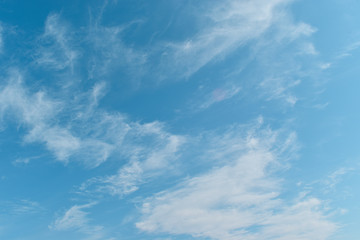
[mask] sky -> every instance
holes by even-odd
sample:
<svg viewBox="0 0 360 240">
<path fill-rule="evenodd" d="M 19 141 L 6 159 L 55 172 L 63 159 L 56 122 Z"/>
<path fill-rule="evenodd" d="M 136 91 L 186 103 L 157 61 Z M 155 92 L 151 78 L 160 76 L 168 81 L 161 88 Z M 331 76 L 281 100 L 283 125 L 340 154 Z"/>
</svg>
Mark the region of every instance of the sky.
<svg viewBox="0 0 360 240">
<path fill-rule="evenodd" d="M 357 240 L 359 235 L 360 165 L 359 135 L 360 71 L 358 64 L 360 60 L 360 2 L 353 0 L 181 0 L 45 1 L 0 0 L 0 239 L 15 240 L 264 240 Z"/>
</svg>

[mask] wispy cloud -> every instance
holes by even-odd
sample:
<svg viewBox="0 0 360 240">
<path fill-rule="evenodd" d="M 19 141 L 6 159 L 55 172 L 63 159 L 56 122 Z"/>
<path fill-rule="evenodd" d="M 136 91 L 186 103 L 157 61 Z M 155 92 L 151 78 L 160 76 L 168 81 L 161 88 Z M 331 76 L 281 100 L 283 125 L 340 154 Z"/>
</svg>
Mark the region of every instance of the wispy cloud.
<svg viewBox="0 0 360 240">
<path fill-rule="evenodd" d="M 26 165 L 30 163 L 32 161 L 36 159 L 38 159 L 42 157 L 40 156 L 34 156 L 30 157 L 23 157 L 17 158 L 13 161 L 12 162 L 13 165 L 15 166 Z"/>
<path fill-rule="evenodd" d="M 355 41 L 357 42 L 354 42 L 350 44 L 338 54 L 336 58 L 339 59 L 340 59 L 351 56 L 353 52 L 359 48 L 360 46 L 360 41 Z"/>
<path fill-rule="evenodd" d="M 219 4 L 214 3 L 203 6 L 208 9 L 197 16 L 203 24 L 198 32 L 185 41 L 168 43 L 163 52 L 161 65 L 168 74 L 172 72 L 171 76 L 183 77 L 188 78 L 204 66 L 211 62 L 222 60 L 226 56 L 233 53 L 238 48 L 257 41 L 263 39 L 263 35 L 275 24 L 277 28 L 277 32 L 274 40 L 275 42 L 286 38 L 289 42 L 301 36 L 313 34 L 314 30 L 311 26 L 304 23 L 295 24 L 290 21 L 283 7 L 287 5 L 289 1 L 285 0 L 277 0 L 265 1 L 261 0 L 251 1 L 237 1 L 229 0 L 225 3 Z M 308 53 L 314 54 L 315 51 L 310 42 L 305 49 Z"/>
<path fill-rule="evenodd" d="M 240 92 L 241 88 L 233 85 L 231 86 L 226 86 L 217 88 L 206 94 L 205 95 L 204 99 L 200 99 L 203 101 L 199 104 L 197 104 L 196 108 L 201 109 L 206 109 L 210 107 L 214 104 L 225 101 L 232 98 L 238 94 Z"/>
<path fill-rule="evenodd" d="M 320 183 L 322 190 L 326 193 L 332 192 L 336 190 L 337 185 L 341 184 L 342 181 L 355 173 L 356 169 L 355 167 L 341 167 L 332 172 L 324 179 L 314 183 Z"/>
<path fill-rule="evenodd" d="M 163 60 L 162 65 L 171 72 L 173 70 L 177 76 L 188 77 L 210 62 L 229 53 L 233 50 L 248 43 L 249 41 L 258 37 L 267 30 L 273 21 L 274 15 L 279 6 L 287 2 L 279 0 L 264 1 L 260 0 L 252 1 L 236 1 L 230 0 L 220 4 L 216 4 L 205 11 L 206 13 L 198 16 L 207 23 L 196 35 L 183 42 L 173 43 L 169 43 L 163 54 Z"/>
<path fill-rule="evenodd" d="M 69 156 L 80 147 L 80 142 L 78 138 L 72 135 L 70 131 L 66 128 L 54 125 L 53 120 L 60 112 L 63 106 L 60 101 L 55 101 L 49 98 L 44 91 L 39 91 L 35 93 L 29 92 L 24 86 L 22 76 L 18 71 L 14 70 L 8 74 L 10 74 L 6 85 L 2 86 L 0 92 L 0 100 L 1 98 L 0 108 L 1 116 L 4 117 L 7 113 L 15 115 L 18 119 L 20 123 L 29 129 L 29 133 L 24 137 L 24 141 L 29 143 L 39 141 L 45 143 L 49 150 L 54 152 L 58 160 L 62 161 L 66 161 Z"/>
<path fill-rule="evenodd" d="M 166 40 L 145 46 L 133 44 L 126 35 L 129 28 L 143 23 L 136 20 L 127 24 L 106 25 L 102 20 L 107 0 L 96 19 L 90 14 L 89 25 L 74 30 L 60 14 L 49 14 L 45 22 L 44 32 L 37 38 L 32 63 L 24 68 L 45 78 L 56 76 L 67 82 L 64 72 L 78 79 L 78 83 L 61 89 L 52 89 L 53 83 L 39 89 L 41 82 L 36 80 L 30 85 L 25 75 L 16 70 L 10 71 L 0 85 L 0 121 L 5 125 L 8 120 L 17 122 L 24 144 L 40 144 L 53 154 L 54 158 L 66 165 L 76 161 L 88 168 L 96 168 L 110 159 L 109 165 L 86 173 L 87 179 L 76 190 L 87 198 L 100 200 L 104 197 L 124 198 L 146 184 L 151 189 L 153 179 L 172 178 L 184 177 L 179 184 L 143 200 L 141 208 L 142 217 L 136 223 L 137 228 L 145 232 L 190 235 L 194 237 L 226 240 L 285 239 L 302 240 L 306 239 L 325 240 L 337 229 L 337 225 L 329 217 L 323 200 L 305 195 L 295 199 L 284 197 L 286 190 L 282 188 L 281 170 L 286 170 L 297 149 L 296 134 L 282 130 L 275 131 L 265 126 L 261 117 L 254 124 L 234 125 L 225 129 L 201 132 L 196 136 L 186 129 L 190 136 L 172 133 L 163 122 L 156 121 L 146 122 L 134 121 L 124 113 L 114 110 L 117 106 L 102 109 L 102 99 L 119 78 L 143 76 L 148 80 L 190 79 L 207 66 L 214 67 L 214 72 L 223 67 L 226 74 L 217 79 L 211 73 L 204 77 L 205 90 L 193 101 L 195 111 L 209 109 L 214 105 L 238 99 L 240 94 L 251 94 L 251 100 L 258 97 L 263 101 L 281 100 L 292 106 L 296 105 L 298 97 L 293 90 L 303 82 L 304 71 L 298 58 L 309 58 L 319 54 L 314 44 L 306 39 L 316 31 L 312 26 L 292 19 L 287 6 L 292 0 L 254 0 L 250 1 L 224 0 L 226 1 L 190 2 L 200 12 L 192 16 L 195 21 L 193 31 L 184 31 L 177 35 L 190 34 L 179 40 Z M 57 231 L 71 231 L 84 235 L 86 239 L 106 239 L 104 227 L 96 222 L 90 214 L 98 203 L 76 204 L 65 211 L 48 228 Z M 34 213 L 39 207 L 39 203 L 23 200 L 12 205 L 14 214 Z M 329 177 L 328 186 L 333 187 L 350 169 L 340 169 Z M 29 163 L 32 158 L 20 157 L 13 161 L 14 165 Z M 0 22 L 0 53 L 3 45 L 2 30 Z M 315 66 L 322 69 L 330 67 L 331 63 Z M 348 50 L 353 51 L 359 47 L 358 43 Z M 245 58 L 237 62 L 230 57 Z M 163 187 L 168 183 L 156 185 L 156 189 Z M 186 91 L 192 87 L 186 86 L 181 91 Z M 248 64 L 239 68 L 239 62 Z M 327 105 L 314 106 L 322 109 Z"/>
<path fill-rule="evenodd" d="M 131 193 L 138 190 L 139 186 L 142 182 L 143 176 L 143 170 L 141 165 L 137 161 L 127 165 L 119 169 L 117 173 L 109 176 L 92 178 L 87 181 L 81 185 L 79 189 L 80 193 L 94 194 L 98 195 L 100 193 L 119 196 L 122 197 Z"/>
<path fill-rule="evenodd" d="M 9 110 L 13 110 L 15 115 L 21 118 L 23 123 L 34 125 L 38 122 L 43 122 L 48 120 L 57 113 L 60 106 L 57 102 L 50 100 L 42 90 L 34 94 L 29 94 L 27 90 L 23 86 L 23 81 L 22 76 L 20 72 L 16 70 L 13 70 L 9 72 L 8 80 L 6 78 L 4 82 L 8 84 L 1 86 L 1 104 L 0 106 L 1 116 L 4 116 L 5 111 Z"/>
<path fill-rule="evenodd" d="M 336 225 L 327 218 L 323 202 L 318 199 L 309 197 L 304 199 L 286 200 L 282 198 L 281 179 L 275 175 L 276 169 L 284 163 L 291 155 L 292 150 L 295 144 L 295 136 L 291 134 L 284 138 L 280 137 L 280 133 L 269 129 L 259 130 L 252 127 L 244 137 L 240 132 L 241 127 L 237 133 L 234 129 L 222 136 L 215 136 L 217 145 L 212 147 L 210 156 L 216 159 L 220 166 L 206 173 L 190 178 L 175 188 L 164 191 L 144 201 L 142 208 L 143 218 L 136 225 L 139 229 L 149 232 L 176 234 L 188 234 L 194 237 L 208 237 L 212 239 L 306 239 L 326 239 L 337 229 Z"/>
<path fill-rule="evenodd" d="M 338 169 L 337 170 L 330 174 L 329 178 L 331 181 L 329 185 L 331 187 L 335 186 L 341 179 L 342 176 L 347 174 L 355 170 L 354 168 L 347 168 L 343 167 Z"/>
<path fill-rule="evenodd" d="M 88 72 L 89 78 L 94 78 L 108 76 L 121 69 L 126 73 L 130 73 L 133 78 L 137 75 L 141 76 L 142 69 L 147 61 L 147 54 L 131 47 L 125 44 L 122 39 L 124 29 L 127 26 L 116 26 L 110 27 L 102 26 L 100 22 L 95 22 L 94 25 L 90 25 L 87 39 L 90 45 L 91 49 L 93 49 L 94 53 L 90 58 L 88 65 Z"/>
<path fill-rule="evenodd" d="M 26 88 L 22 75 L 15 70 L 9 73 L 9 78 L 0 89 L 0 112 L 2 117 L 9 116 L 15 116 L 19 123 L 28 131 L 24 138 L 24 143 L 43 143 L 55 156 L 57 160 L 67 163 L 71 160 L 79 162 L 90 168 L 97 167 L 109 158 L 115 151 L 121 159 L 125 159 L 131 165 L 138 162 L 143 172 L 154 174 L 164 168 L 169 168 L 171 159 L 175 159 L 178 149 L 186 141 L 184 137 L 168 133 L 162 123 L 158 122 L 144 123 L 133 122 L 122 114 L 117 112 L 111 113 L 98 108 L 98 102 L 105 93 L 107 87 L 102 83 L 96 84 L 89 92 L 79 95 L 76 100 L 64 98 L 60 99 L 54 99 L 49 97 L 45 90 L 33 92 Z M 58 118 L 64 118 L 64 122 L 59 123 Z M 125 166 L 125 170 L 120 170 L 118 174 L 123 175 L 122 171 L 127 171 Z"/>
<path fill-rule="evenodd" d="M 120 150 L 130 161 L 118 170 L 117 173 L 112 175 L 92 178 L 81 185 L 79 189 L 81 193 L 99 194 L 100 193 L 114 195 L 122 197 L 137 190 L 141 184 L 142 184 L 153 177 L 166 173 L 173 168 L 174 162 L 180 153 L 180 149 L 186 140 L 185 137 L 171 134 L 166 132 L 159 122 L 152 123 L 141 125 L 136 124 L 135 129 L 129 132 L 130 138 L 137 138 L 124 142 L 124 150 Z M 143 142 L 145 138 L 149 139 Z"/>
<path fill-rule="evenodd" d="M 0 202 L 1 210 L 2 213 L 13 215 L 18 215 L 37 214 L 40 212 L 44 212 L 46 210 L 37 202 L 25 199 L 21 199 L 23 200 L 18 200 L 10 201 Z"/>
<path fill-rule="evenodd" d="M 303 61 L 315 61 L 314 56 L 319 54 L 313 43 L 309 41 L 309 37 L 316 32 L 316 29 L 305 23 L 294 22 L 288 12 L 281 12 L 280 16 L 276 18 L 275 22 L 270 31 L 263 36 L 257 43 L 254 49 L 256 57 L 257 67 L 261 73 L 258 81 L 254 81 L 258 87 L 259 95 L 267 100 L 280 100 L 292 107 L 297 103 L 298 97 L 295 93 L 295 88 L 302 83 L 301 79 L 319 69 L 317 67 L 315 70 L 305 65 Z M 312 56 L 311 60 L 308 59 Z"/>
<path fill-rule="evenodd" d="M 13 163 L 15 165 L 24 164 L 28 164 L 30 162 L 30 158 L 18 158 L 14 160 Z"/>
<path fill-rule="evenodd" d="M 305 42 L 301 48 L 301 52 L 300 52 L 301 54 L 316 55 L 320 53 L 318 52 L 313 44 L 314 43 L 307 42 L 306 44 Z"/>
<path fill-rule="evenodd" d="M 74 205 L 64 213 L 64 215 L 56 219 L 49 227 L 50 229 L 60 231 L 74 231 L 82 233 L 86 235 L 89 240 L 103 239 L 104 235 L 103 230 L 103 226 L 91 224 L 91 220 L 88 216 L 89 213 L 84 210 L 89 209 L 95 205 L 95 203 L 88 203 L 90 204 L 78 205 Z"/>
<path fill-rule="evenodd" d="M 237 95 L 241 88 L 244 93 L 255 92 L 252 99 L 263 100 L 279 100 L 284 102 L 286 106 L 294 107 L 300 98 L 295 92 L 296 86 L 300 84 L 306 72 L 303 68 L 303 58 L 312 58 L 319 53 L 314 44 L 310 41 L 309 37 L 316 32 L 315 28 L 308 24 L 294 20 L 287 6 L 292 1 L 282 0 L 265 1 L 261 0 L 251 1 L 238 1 L 229 0 L 223 5 L 212 1 L 207 3 L 193 3 L 194 8 L 204 10 L 193 17 L 198 27 L 182 41 L 167 41 L 153 50 L 151 54 L 161 54 L 161 58 L 154 58 L 152 69 L 159 80 L 188 79 L 205 66 L 218 70 L 225 69 L 230 77 L 220 74 L 216 76 L 208 76 L 208 80 L 200 84 L 216 88 L 212 83 L 217 82 L 217 78 L 221 79 L 223 86 L 217 85 L 218 89 L 202 94 L 194 96 L 192 100 L 192 108 L 205 109 L 215 104 L 231 98 Z M 245 73 L 250 70 L 252 74 Z"/>
<path fill-rule="evenodd" d="M 278 77 L 280 78 L 268 78 L 264 80 L 259 84 L 260 88 L 264 89 L 267 96 L 267 100 L 278 99 L 284 99 L 286 103 L 287 103 L 291 106 L 295 105 L 297 101 L 297 97 L 292 94 L 289 90 L 295 87 L 301 83 L 301 81 L 299 80 L 293 81 L 289 81 L 289 79 Z"/>
<path fill-rule="evenodd" d="M 322 63 L 321 65 L 320 63 L 320 68 L 323 70 L 325 70 L 331 67 L 332 65 L 332 63 Z"/>
<path fill-rule="evenodd" d="M 50 14 L 47 18 L 45 23 L 45 27 L 43 35 L 39 38 L 39 46 L 36 53 L 35 57 L 35 61 L 39 66 L 44 67 L 48 67 L 53 70 L 62 70 L 66 68 L 73 70 L 75 62 L 79 55 L 79 51 L 75 49 L 74 45 L 74 41 L 71 36 L 74 34 L 69 30 L 69 26 L 66 22 L 62 20 L 60 14 Z"/>
</svg>

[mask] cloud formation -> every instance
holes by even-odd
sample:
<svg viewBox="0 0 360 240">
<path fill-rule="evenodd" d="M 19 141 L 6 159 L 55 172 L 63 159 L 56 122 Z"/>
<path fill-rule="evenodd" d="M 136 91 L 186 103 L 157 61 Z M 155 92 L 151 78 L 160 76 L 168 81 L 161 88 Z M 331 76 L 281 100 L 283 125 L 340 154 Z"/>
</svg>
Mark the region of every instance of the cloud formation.
<svg viewBox="0 0 360 240">
<path fill-rule="evenodd" d="M 88 15 L 74 16 L 52 13 L 48 15 L 39 33 L 32 32 L 25 38 L 32 43 L 6 43 L 19 49 L 14 55 L 4 57 L 0 87 L 0 127 L 15 123 L 21 143 L 17 146 L 26 152 L 37 144 L 44 147 L 12 160 L 15 171 L 36 171 L 49 169 L 41 162 L 31 160 L 46 155 L 35 151 L 49 152 L 60 164 L 51 169 L 60 175 L 69 194 L 61 194 L 59 201 L 70 206 L 48 227 L 55 232 L 97 240 L 106 238 L 103 210 L 94 207 L 100 205 L 110 211 L 108 223 L 122 224 L 128 220 L 134 226 L 125 234 L 139 234 L 151 238 L 157 233 L 173 239 L 180 235 L 221 240 L 255 240 L 262 239 L 327 240 L 340 227 L 331 218 L 325 201 L 308 193 L 293 197 L 294 190 L 285 189 L 285 171 L 289 168 L 298 148 L 296 133 L 282 129 L 274 130 L 264 124 L 261 116 L 255 124 L 243 124 L 255 116 L 264 113 L 273 125 L 280 126 L 285 122 L 295 122 L 299 111 L 287 111 L 272 103 L 278 101 L 295 108 L 300 100 L 311 97 L 311 92 L 297 96 L 308 89 L 303 84 L 315 78 L 305 65 L 313 65 L 320 71 L 329 68 L 331 63 L 312 64 L 312 59 L 321 55 L 310 38 L 316 32 L 315 28 L 292 17 L 289 6 L 292 0 L 227 0 L 178 3 L 171 1 L 158 2 L 159 8 L 143 1 L 135 3 L 103 4 L 97 16 L 89 6 Z M 14 214 L 37 213 L 40 203 L 22 200 L 13 202 Z M 324 183 L 330 190 L 352 169 L 344 168 L 332 174 Z M 42 194 L 49 196 L 57 190 L 44 181 Z M 3 40 L 4 25 L 0 22 L 0 53 L 4 47 Z M 360 45 L 356 43 L 346 50 L 341 58 L 356 50 Z M 168 22 L 158 24 L 167 10 L 171 15 Z M 78 162 L 83 168 L 60 169 Z M 152 12 L 161 17 L 153 25 Z M 131 14 L 118 14 L 118 7 Z M 312 109 L 327 109 L 319 104 Z M 18 68 L 5 69 L 18 63 Z M 121 231 L 112 226 L 116 235 Z M 175 25 L 177 17 L 182 24 Z M 131 209 L 119 209 L 125 205 Z M 138 9 L 145 10 L 138 15 Z"/>
<path fill-rule="evenodd" d="M 50 14 L 47 18 L 45 24 L 44 33 L 39 39 L 40 44 L 37 50 L 35 57 L 35 62 L 41 67 L 47 67 L 53 70 L 62 70 L 66 68 L 73 70 L 75 61 L 79 56 L 79 52 L 74 48 L 74 41 L 72 38 L 73 33 L 69 30 L 67 24 L 61 20 L 61 16 L 58 14 Z"/>
<path fill-rule="evenodd" d="M 168 133 L 164 131 L 160 123 L 156 122 L 147 124 L 134 126 L 134 132 L 130 131 L 129 135 L 136 138 L 124 143 L 124 149 L 122 152 L 130 161 L 118 170 L 116 174 L 100 177 L 95 177 L 90 179 L 81 185 L 79 190 L 83 193 L 97 194 L 101 193 L 121 197 L 131 193 L 137 190 L 141 184 L 152 178 L 166 173 L 173 168 L 176 159 L 181 153 L 180 149 L 186 141 L 185 137 Z M 149 140 L 143 142 L 144 138 L 149 138 Z"/>
<path fill-rule="evenodd" d="M 65 212 L 63 216 L 61 216 L 55 220 L 53 224 L 49 226 L 50 229 L 58 231 L 76 231 L 81 233 L 87 235 L 86 239 L 89 240 L 104 239 L 103 227 L 99 225 L 92 225 L 91 220 L 88 216 L 88 212 L 84 210 L 90 208 L 96 203 L 88 203 L 90 204 L 76 205 L 73 206 Z"/>
<path fill-rule="evenodd" d="M 291 134 L 284 138 L 279 132 L 268 129 L 260 130 L 253 128 L 244 136 L 240 133 L 240 129 L 233 129 L 222 136 L 214 136 L 213 141 L 218 144 L 210 150 L 213 157 L 222 164 L 206 173 L 185 180 L 178 186 L 173 189 L 166 190 L 144 201 L 141 209 L 143 217 L 136 225 L 140 230 L 151 232 L 160 232 L 174 234 L 186 234 L 196 237 L 208 237 L 212 239 L 226 240 L 239 239 L 316 239 L 323 240 L 328 238 L 338 227 L 327 218 L 324 203 L 320 200 L 312 197 L 289 200 L 282 199 L 281 178 L 275 176 L 276 171 L 292 153 L 295 142 L 295 136 Z"/>
</svg>

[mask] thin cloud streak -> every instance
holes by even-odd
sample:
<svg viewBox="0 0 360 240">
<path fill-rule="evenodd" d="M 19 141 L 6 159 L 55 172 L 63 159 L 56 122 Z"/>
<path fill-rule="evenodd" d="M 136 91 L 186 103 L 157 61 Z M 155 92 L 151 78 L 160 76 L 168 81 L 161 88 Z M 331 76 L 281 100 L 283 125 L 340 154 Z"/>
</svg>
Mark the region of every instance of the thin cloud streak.
<svg viewBox="0 0 360 240">
<path fill-rule="evenodd" d="M 88 216 L 89 213 L 84 210 L 92 207 L 97 203 L 88 203 L 90 204 L 76 205 L 73 206 L 69 209 L 61 216 L 54 221 L 49 227 L 51 230 L 62 231 L 76 231 L 81 233 L 87 235 L 86 240 L 92 240 L 103 239 L 104 237 L 103 226 L 91 224 L 91 220 Z"/>
</svg>

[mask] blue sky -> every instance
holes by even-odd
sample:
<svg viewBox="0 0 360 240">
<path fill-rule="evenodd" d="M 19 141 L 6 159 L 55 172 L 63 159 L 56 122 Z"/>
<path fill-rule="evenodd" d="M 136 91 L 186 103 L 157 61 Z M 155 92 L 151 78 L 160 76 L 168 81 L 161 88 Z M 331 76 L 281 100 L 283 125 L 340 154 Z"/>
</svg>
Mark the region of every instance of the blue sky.
<svg viewBox="0 0 360 240">
<path fill-rule="evenodd" d="M 77 1 L 18 1 L 1 0 L 0 8 L 0 238 L 12 240 L 66 239 L 101 240 L 168 240 L 172 239 L 187 240 L 259 240 L 263 239 L 284 240 L 357 240 L 359 235 L 359 137 L 360 114 L 357 105 L 360 101 L 357 63 L 360 59 L 359 2 L 354 0 L 297 0 L 233 0 L 217 1 L 169 0 L 147 1 L 141 0 Z"/>
</svg>

